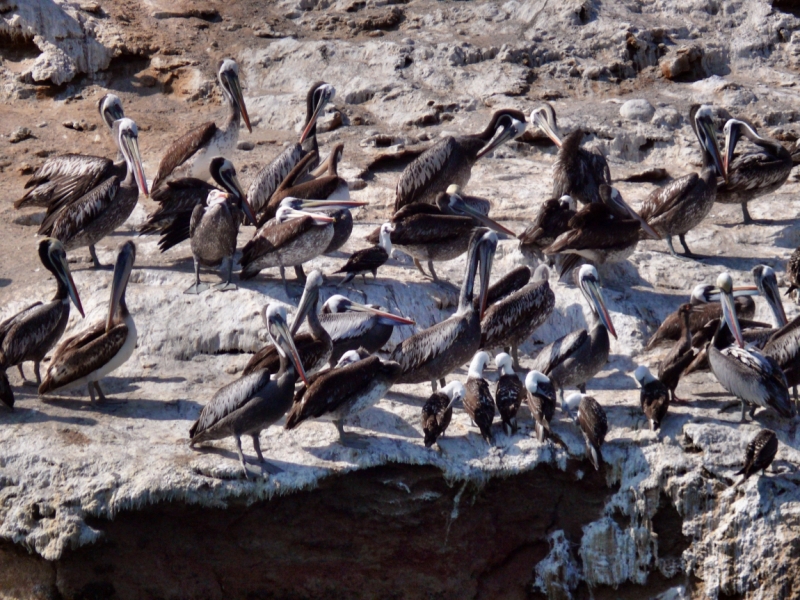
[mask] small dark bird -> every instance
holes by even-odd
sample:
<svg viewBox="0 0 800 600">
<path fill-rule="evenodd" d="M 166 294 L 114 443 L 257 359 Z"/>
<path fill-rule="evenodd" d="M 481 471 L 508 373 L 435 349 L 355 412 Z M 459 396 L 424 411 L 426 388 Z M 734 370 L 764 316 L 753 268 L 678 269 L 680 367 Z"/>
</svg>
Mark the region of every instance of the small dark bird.
<svg viewBox="0 0 800 600">
<path fill-rule="evenodd" d="M 498 354 L 495 358 L 495 363 L 501 374 L 495 389 L 495 401 L 503 423 L 503 428 L 507 435 L 514 435 L 517 430 L 517 413 L 526 394 L 522 383 L 513 368 L 513 363 L 510 355 L 504 352 Z"/>
<path fill-rule="evenodd" d="M 571 417 L 577 409 L 577 418 L 573 417 L 585 438 L 587 454 L 595 468 L 598 472 L 603 461 L 601 449 L 608 431 L 608 426 L 606 414 L 603 408 L 593 397 L 578 393 L 573 393 L 566 400 L 566 410 Z"/>
<path fill-rule="evenodd" d="M 380 227 L 379 244 L 365 249 L 359 250 L 352 254 L 344 266 L 335 273 L 346 273 L 345 278 L 341 281 L 339 285 L 343 285 L 354 279 L 356 275 L 361 274 L 363 280 L 366 284 L 366 273 L 371 272 L 376 279 L 377 277 L 377 270 L 388 260 L 392 253 L 392 247 L 390 235 L 395 229 L 391 223 L 385 223 Z"/>
<path fill-rule="evenodd" d="M 649 421 L 652 431 L 657 431 L 660 427 L 662 422 L 668 411 L 670 398 L 670 391 L 664 383 L 652 375 L 646 366 L 642 365 L 635 370 L 634 377 L 641 388 L 640 395 L 640 402 L 642 410 Z"/>
<path fill-rule="evenodd" d="M 752 475 L 761 470 L 764 476 L 766 468 L 769 467 L 777 453 L 778 447 L 778 440 L 776 435 L 773 431 L 766 429 L 762 429 L 758 433 L 748 444 L 746 450 L 744 467 L 734 475 L 743 475 L 743 478 L 734 486 L 737 487 L 743 483 Z"/>
<path fill-rule="evenodd" d="M 679 306 L 677 313 L 681 324 L 681 336 L 675 343 L 667 355 L 659 364 L 658 377 L 669 390 L 673 401 L 683 401 L 675 395 L 675 390 L 685 369 L 691 364 L 699 352 L 698 348 L 693 347 L 692 340 L 692 333 L 690 327 L 690 317 L 693 307 L 689 302 Z"/>
<path fill-rule="evenodd" d="M 792 254 L 788 260 L 786 266 L 786 276 L 790 284 L 789 288 L 786 293 L 787 296 L 791 295 L 791 292 L 799 288 L 800 288 L 800 247 L 798 247 Z"/>
<path fill-rule="evenodd" d="M 488 382 L 483 378 L 483 372 L 490 359 L 486 352 L 481 351 L 474 355 L 470 366 L 469 375 L 465 387 L 464 407 L 474 423 L 479 427 L 482 436 L 489 444 L 493 444 L 494 440 L 491 428 L 495 413 L 495 403 L 492 397 Z"/>
<path fill-rule="evenodd" d="M 464 399 L 466 392 L 464 386 L 458 381 L 452 381 L 439 391 L 432 394 L 428 399 L 422 409 L 421 421 L 424 435 L 424 443 L 426 447 L 431 447 L 445 432 L 451 421 L 454 402 Z"/>
<path fill-rule="evenodd" d="M 536 370 L 532 370 L 527 374 L 525 382 L 525 386 L 528 392 L 527 399 L 528 404 L 536 424 L 535 427 L 536 435 L 540 442 L 544 442 L 546 437 L 550 432 L 550 422 L 554 416 L 556 405 L 556 392 L 552 383 L 548 377 Z"/>
</svg>

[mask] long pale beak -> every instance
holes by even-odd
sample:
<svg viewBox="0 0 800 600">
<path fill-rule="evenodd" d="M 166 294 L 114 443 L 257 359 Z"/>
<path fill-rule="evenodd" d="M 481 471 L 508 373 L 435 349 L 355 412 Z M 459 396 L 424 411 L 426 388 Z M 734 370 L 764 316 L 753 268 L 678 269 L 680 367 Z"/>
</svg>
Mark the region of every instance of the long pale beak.
<svg viewBox="0 0 800 600">
<path fill-rule="evenodd" d="M 723 159 L 720 153 L 715 130 L 712 123 L 703 118 L 700 123 L 706 134 L 706 150 L 711 156 L 716 169 L 727 183 L 728 175 L 727 171 L 728 161 Z"/>
<path fill-rule="evenodd" d="M 143 169 L 142 161 L 139 150 L 138 139 L 134 137 L 124 136 L 124 142 L 126 145 L 131 159 L 134 176 L 140 191 L 145 197 L 149 197 L 146 178 Z"/>
<path fill-rule="evenodd" d="M 73 303 L 84 319 L 85 315 L 75 284 L 68 266 L 65 253 L 60 253 L 56 265 L 59 271 L 59 273 L 67 288 L 70 297 Z"/>
<path fill-rule="evenodd" d="M 763 290 L 763 294 L 769 305 L 779 325 L 779 328 L 787 324 L 788 321 L 782 303 L 779 291 L 777 286 L 777 282 L 771 277 L 762 279 Z"/>
<path fill-rule="evenodd" d="M 516 235 L 514 232 L 495 221 L 486 215 L 484 215 L 470 206 L 459 197 L 458 198 L 458 210 L 479 221 L 482 225 L 495 231 L 509 236 L 515 239 Z"/>
<path fill-rule="evenodd" d="M 629 205 L 623 200 L 620 200 L 620 202 L 630 215 L 633 218 L 639 222 L 641 227 L 649 237 L 653 239 L 660 240 L 661 236 Z"/>
<path fill-rule="evenodd" d="M 325 223 L 331 223 L 335 221 L 335 218 L 327 215 L 311 212 L 299 210 L 291 209 L 288 211 L 288 215 L 292 218 L 298 218 L 307 216 L 313 218 L 316 222 Z"/>
<path fill-rule="evenodd" d="M 317 210 L 336 210 L 362 207 L 368 205 L 368 202 L 363 201 L 345 200 L 299 200 L 300 210 L 312 211 Z"/>
<path fill-rule="evenodd" d="M 480 319 L 484 316 L 488 300 L 489 282 L 496 246 L 496 242 L 493 244 L 485 241 L 481 244 L 479 261 L 481 288 L 479 300 L 480 312 Z"/>
<path fill-rule="evenodd" d="M 127 242 L 120 251 L 115 265 L 112 279 L 111 300 L 106 326 L 106 331 L 112 327 L 114 318 L 119 308 L 123 296 L 124 296 L 130 274 L 134 263 L 134 247 L 132 242 Z"/>
<path fill-rule="evenodd" d="M 385 319 L 403 325 L 416 325 L 415 321 L 369 306 L 350 301 L 347 305 L 347 310 L 357 312 L 364 312 L 373 314 L 382 319 Z"/>
<path fill-rule="evenodd" d="M 562 140 L 556 131 L 552 127 L 544 115 L 544 111 L 538 110 L 533 113 L 532 119 L 535 125 L 544 133 L 548 136 L 559 149 L 562 145 Z"/>
<path fill-rule="evenodd" d="M 313 308 L 318 298 L 318 293 L 316 289 L 312 290 L 305 288 L 298 304 L 298 307 L 294 317 L 290 331 L 292 336 L 294 336 L 302 323 Z"/>
<path fill-rule="evenodd" d="M 239 79 L 237 75 L 232 75 L 228 78 L 234 101 L 237 105 L 241 113 L 242 117 L 249 132 L 252 133 L 252 129 L 248 114 L 244 100 Z"/>
<path fill-rule="evenodd" d="M 311 118 L 302 133 L 299 142 L 302 144 L 306 139 L 315 125 L 322 111 L 327 104 L 328 100 L 327 96 L 323 94 L 313 113 Z"/>
<path fill-rule="evenodd" d="M 734 298 L 749 296 L 758 296 L 760 292 L 757 286 L 747 285 L 749 286 L 734 286 L 732 289 L 732 294 Z M 721 292 L 719 288 L 715 287 L 706 292 L 706 302 L 714 302 L 719 301 Z"/>
<path fill-rule="evenodd" d="M 505 126 L 499 131 L 493 137 L 477 154 L 477 159 L 479 159 L 504 143 L 524 133 L 524 125 L 526 124 L 520 122 L 521 127 L 522 125 L 521 131 L 516 131 L 513 126 Z"/>
<path fill-rule="evenodd" d="M 292 361 L 298 374 L 305 384 L 309 383 L 298 352 L 295 345 L 291 334 L 285 321 L 281 318 L 275 318 L 272 322 L 272 328 L 277 332 L 274 341 Z"/>
<path fill-rule="evenodd" d="M 741 328 L 736 315 L 735 311 L 733 295 L 725 292 L 721 292 L 720 302 L 721 302 L 723 317 L 728 326 L 733 334 L 736 341 L 740 347 L 744 348 L 744 343 Z"/>
<path fill-rule="evenodd" d="M 740 135 L 738 126 L 732 125 L 734 126 L 729 127 L 726 137 L 725 146 L 725 151 L 723 159 L 723 170 L 724 168 L 723 176 L 726 182 L 728 181 L 728 171 L 730 164 L 732 161 L 736 146 Z"/>
<path fill-rule="evenodd" d="M 585 285 L 601 321 L 612 336 L 616 339 L 617 335 L 603 299 L 602 294 L 598 285 L 595 281 L 590 281 L 584 280 Z"/>
<path fill-rule="evenodd" d="M 115 120 L 119 120 L 125 117 L 123 110 L 119 106 L 115 105 L 108 110 L 112 118 L 112 125 Z"/>
</svg>

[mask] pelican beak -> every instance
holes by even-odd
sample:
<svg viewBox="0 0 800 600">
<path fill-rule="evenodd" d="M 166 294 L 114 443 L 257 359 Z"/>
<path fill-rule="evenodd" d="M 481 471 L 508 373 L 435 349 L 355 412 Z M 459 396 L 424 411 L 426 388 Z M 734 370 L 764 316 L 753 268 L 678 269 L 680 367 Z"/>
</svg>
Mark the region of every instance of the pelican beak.
<svg viewBox="0 0 800 600">
<path fill-rule="evenodd" d="M 301 210 L 311 211 L 318 210 L 334 210 L 356 208 L 368 205 L 369 202 L 349 200 L 301 200 L 300 203 Z"/>
<path fill-rule="evenodd" d="M 531 115 L 531 119 L 536 126 L 550 139 L 560 149 L 562 145 L 562 141 L 559 135 L 551 125 L 545 115 L 546 114 L 544 109 L 535 109 Z"/>
<path fill-rule="evenodd" d="M 727 292 L 721 291 L 720 301 L 722 306 L 723 318 L 733 334 L 736 341 L 740 347 L 744 348 L 744 343 L 741 328 L 735 312 L 734 301 L 733 295 Z"/>
<path fill-rule="evenodd" d="M 479 159 L 504 143 L 523 134 L 527 125 L 523 122 L 512 118 L 510 124 L 505 124 L 500 128 L 496 132 L 492 139 L 479 151 L 476 158 Z"/>
<path fill-rule="evenodd" d="M 497 245 L 497 239 L 495 233 L 489 232 L 481 242 L 481 246 L 479 249 L 479 261 L 481 288 L 479 300 L 480 312 L 480 318 L 482 319 L 485 313 L 488 299 L 489 282 L 493 260 Z M 487 238 L 486 236 L 492 236 Z"/>
<path fill-rule="evenodd" d="M 133 242 L 129 241 L 124 244 L 119 252 L 112 277 L 111 300 L 106 326 L 107 332 L 113 325 L 114 315 L 116 315 L 125 292 L 129 278 L 135 259 L 135 246 Z"/>
<path fill-rule="evenodd" d="M 661 236 L 630 206 L 620 196 L 616 202 L 616 203 L 621 205 L 630 215 L 631 217 L 639 222 L 641 227 L 650 238 L 660 240 Z"/>
<path fill-rule="evenodd" d="M 114 121 L 121 119 L 125 117 L 124 113 L 122 109 L 119 105 L 114 104 L 108 108 L 108 112 L 111 117 L 111 123 L 113 124 Z"/>
<path fill-rule="evenodd" d="M 84 319 L 86 317 L 73 279 L 69 267 L 65 252 L 62 247 L 61 251 L 56 251 L 54 264 L 62 280 L 66 286 L 71 300 Z"/>
<path fill-rule="evenodd" d="M 725 146 L 725 152 L 723 158 L 723 176 L 726 182 L 728 181 L 728 170 L 733 157 L 736 146 L 740 137 L 740 129 L 738 125 L 733 124 L 727 128 Z"/>
<path fill-rule="evenodd" d="M 292 336 L 286 323 L 282 318 L 274 318 L 271 324 L 272 330 L 276 333 L 275 338 L 276 345 L 281 349 L 285 356 L 290 357 L 298 374 L 305 384 L 309 383 L 298 352 L 294 343 Z"/>
<path fill-rule="evenodd" d="M 299 142 L 301 144 L 304 142 L 314 127 L 318 119 L 324 108 L 332 97 L 326 90 L 320 95 L 320 99 L 315 108 L 310 120 L 302 132 Z"/>
<path fill-rule="evenodd" d="M 717 139 L 715 129 L 712 122 L 705 118 L 700 118 L 698 124 L 702 127 L 705 134 L 704 139 L 704 144 L 705 150 L 709 153 L 718 172 L 722 176 L 727 183 L 728 177 L 727 171 L 728 161 L 723 159 L 720 153 Z"/>
<path fill-rule="evenodd" d="M 290 332 L 292 336 L 295 335 L 300 326 L 318 299 L 318 293 L 316 289 L 310 290 L 306 287 L 298 304 L 298 307 L 293 320 Z"/>
<path fill-rule="evenodd" d="M 515 238 L 517 234 L 492 219 L 486 215 L 484 215 L 470 206 L 459 196 L 454 194 L 454 196 L 458 199 L 457 204 L 458 210 L 480 222 L 484 226 L 489 228 L 499 233 Z"/>
<path fill-rule="evenodd" d="M 316 222 L 321 224 L 334 222 L 335 218 L 330 216 L 318 213 L 292 209 L 288 209 L 287 213 L 291 218 L 312 217 Z"/>
<path fill-rule="evenodd" d="M 601 321 L 612 336 L 616 339 L 617 335 L 609 314 L 605 305 L 601 291 L 597 282 L 592 279 L 584 279 L 584 284 L 591 300 L 595 307 Z"/>
<path fill-rule="evenodd" d="M 149 197 L 146 178 L 144 174 L 141 156 L 140 155 L 138 143 L 138 138 L 127 135 L 123 137 L 123 141 L 127 148 L 132 164 L 133 173 L 140 191 L 145 197 Z"/>
<path fill-rule="evenodd" d="M 231 73 L 228 77 L 228 82 L 234 101 L 241 113 L 242 117 L 249 132 L 252 133 L 252 129 L 245 103 L 243 97 L 240 81 L 238 75 Z"/>
<path fill-rule="evenodd" d="M 347 310 L 357 312 L 364 312 L 373 314 L 382 319 L 388 320 L 401 325 L 416 325 L 415 321 L 378 309 L 351 301 L 350 303 L 346 305 Z"/>
<path fill-rule="evenodd" d="M 732 289 L 732 296 L 735 298 L 747 296 L 757 296 L 760 294 L 759 287 L 749 285 L 747 286 L 734 286 Z M 705 299 L 707 303 L 719 301 L 722 292 L 719 288 L 715 287 L 708 290 L 705 295 Z"/>
<path fill-rule="evenodd" d="M 776 320 L 779 324 L 779 327 L 782 327 L 788 323 L 777 285 L 777 282 L 774 277 L 766 277 L 762 279 L 762 284 L 763 288 L 762 293 L 767 301 L 774 315 Z"/>
</svg>

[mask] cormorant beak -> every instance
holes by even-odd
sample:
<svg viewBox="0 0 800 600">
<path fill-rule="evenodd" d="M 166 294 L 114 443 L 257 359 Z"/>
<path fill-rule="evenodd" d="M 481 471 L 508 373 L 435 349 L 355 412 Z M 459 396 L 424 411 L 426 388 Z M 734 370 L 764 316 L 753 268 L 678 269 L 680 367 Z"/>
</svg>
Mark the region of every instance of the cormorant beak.
<svg viewBox="0 0 800 600">
<path fill-rule="evenodd" d="M 245 103 L 243 97 L 240 81 L 238 75 L 232 72 L 228 72 L 226 75 L 231 93 L 234 101 L 241 113 L 242 117 L 249 132 L 252 133 L 252 129 Z"/>
<path fill-rule="evenodd" d="M 733 334 L 736 341 L 740 347 L 744 348 L 744 343 L 741 328 L 736 315 L 735 311 L 733 293 L 721 291 L 720 300 L 723 314 L 723 318 L 726 323 Z"/>
<path fill-rule="evenodd" d="M 480 312 L 480 318 L 482 319 L 485 313 L 488 299 L 489 282 L 493 259 L 497 245 L 496 233 L 488 232 L 483 238 L 480 243 L 479 254 L 479 263 L 481 287 L 479 300 Z"/>
<path fill-rule="evenodd" d="M 516 234 L 509 229 L 503 226 L 486 215 L 484 215 L 467 204 L 461 197 L 456 194 L 451 195 L 451 197 L 457 199 L 455 203 L 458 211 L 479 221 L 482 225 L 502 234 L 515 238 Z"/>
<path fill-rule="evenodd" d="M 511 123 L 503 125 L 497 129 L 495 134 L 491 140 L 479 151 L 476 158 L 479 159 L 504 143 L 523 134 L 526 127 L 526 123 L 509 117 Z"/>
<path fill-rule="evenodd" d="M 552 142 L 560 149 L 562 145 L 562 141 L 559 135 L 551 125 L 547 118 L 545 109 L 541 108 L 533 111 L 531 118 L 533 122 Z"/>
<path fill-rule="evenodd" d="M 306 385 L 308 382 L 307 377 L 291 334 L 285 321 L 278 316 L 274 316 L 271 323 L 270 333 L 275 335 L 273 341 L 283 354 L 291 359 L 298 374 Z"/>
<path fill-rule="evenodd" d="M 587 278 L 582 281 L 584 287 L 601 321 L 612 336 L 616 339 L 617 335 L 610 317 L 604 302 L 603 297 L 598 284 L 596 280 Z"/>
<path fill-rule="evenodd" d="M 133 171 L 134 176 L 140 191 L 145 197 L 149 197 L 146 178 L 143 169 L 142 161 L 139 150 L 138 142 L 138 138 L 127 134 L 122 134 L 122 142 L 125 146 L 130 160 L 130 167 Z"/>
<path fill-rule="evenodd" d="M 318 299 L 318 289 L 309 289 L 308 285 L 304 290 L 294 317 L 290 331 L 292 336 L 295 335 L 300 326 Z"/>
<path fill-rule="evenodd" d="M 320 99 L 315 108 L 310 120 L 302 132 L 299 142 L 301 145 L 306 139 L 315 125 L 324 108 L 333 96 L 326 90 L 320 94 Z"/>
<path fill-rule="evenodd" d="M 84 319 L 86 317 L 74 282 L 68 264 L 65 251 L 62 250 L 55 253 L 55 258 L 54 265 L 60 277 L 66 286 L 71 300 Z"/>
<path fill-rule="evenodd" d="M 106 327 L 107 332 L 112 327 L 114 318 L 117 313 L 126 289 L 129 278 L 135 259 L 135 246 L 133 242 L 129 241 L 124 244 L 120 250 L 117 259 L 114 269 L 112 280 L 111 295 L 111 303 L 107 320 Z"/>
<path fill-rule="evenodd" d="M 701 117 L 697 119 L 698 124 L 704 132 L 704 144 L 705 150 L 711 156 L 716 169 L 727 183 L 728 177 L 727 170 L 728 162 L 722 158 L 720 152 L 715 130 L 712 122 L 707 117 Z"/>
<path fill-rule="evenodd" d="M 382 319 L 403 325 L 416 325 L 415 321 L 369 306 L 350 301 L 346 306 L 347 311 L 360 312 L 364 312 L 373 314 Z"/>
<path fill-rule="evenodd" d="M 723 165 L 724 171 L 723 176 L 726 182 L 728 181 L 728 171 L 731 161 L 732 163 L 735 148 L 741 135 L 739 125 L 735 123 L 731 123 L 726 129 L 725 153 L 723 159 Z"/>
</svg>

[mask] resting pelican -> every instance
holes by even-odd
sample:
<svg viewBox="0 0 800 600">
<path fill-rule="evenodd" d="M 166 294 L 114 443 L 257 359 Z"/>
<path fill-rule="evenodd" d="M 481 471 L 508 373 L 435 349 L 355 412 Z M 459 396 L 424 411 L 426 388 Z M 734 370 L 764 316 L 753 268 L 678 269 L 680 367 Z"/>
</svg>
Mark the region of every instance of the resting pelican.
<svg viewBox="0 0 800 600">
<path fill-rule="evenodd" d="M 492 431 L 492 424 L 495 413 L 495 402 L 491 394 L 489 385 L 483 376 L 483 372 L 490 359 L 486 352 L 480 351 L 474 357 L 470 365 L 468 377 L 465 385 L 464 408 L 471 418 L 474 424 L 478 426 L 482 436 L 490 445 L 494 443 L 494 437 Z"/>
<path fill-rule="evenodd" d="M 641 388 L 640 395 L 640 405 L 649 422 L 652 431 L 657 431 L 660 427 L 662 422 L 668 411 L 670 400 L 670 391 L 664 383 L 652 375 L 646 366 L 641 365 L 634 371 L 634 377 Z"/>
<path fill-rule="evenodd" d="M 452 419 L 453 406 L 456 402 L 465 398 L 466 391 L 463 385 L 458 381 L 452 381 L 439 391 L 432 394 L 423 406 L 421 418 L 424 437 L 424 443 L 426 447 L 431 447 L 434 443 L 438 443 L 438 439 L 444 435 Z"/>
<path fill-rule="evenodd" d="M 495 388 L 495 402 L 503 424 L 503 428 L 507 435 L 514 435 L 517 430 L 517 413 L 526 394 L 524 386 L 515 372 L 513 366 L 511 356 L 504 352 L 498 354 L 495 358 L 495 363 L 501 374 Z"/>
<path fill-rule="evenodd" d="M 606 413 L 602 407 L 593 397 L 580 393 L 573 393 L 566 399 L 565 410 L 575 421 L 582 433 L 585 440 L 587 454 L 596 470 L 599 470 L 603 460 L 601 449 L 608 431 L 608 425 Z M 577 409 L 577 416 L 573 415 Z"/>
<path fill-rule="evenodd" d="M 742 479 L 734 485 L 737 487 L 743 483 L 752 475 L 756 473 L 760 470 L 764 476 L 765 471 L 771 464 L 776 456 L 779 445 L 775 432 L 767 429 L 762 429 L 756 435 L 747 445 L 745 456 L 745 463 L 742 469 L 736 472 L 735 475 L 743 475 Z"/>
<path fill-rule="evenodd" d="M 126 362 L 134 352 L 137 339 L 137 330 L 132 316 L 128 310 L 125 299 L 126 288 L 135 259 L 136 247 L 131 240 L 121 246 L 113 272 L 109 310 L 107 320 L 97 322 L 84 331 L 63 341 L 54 353 L 44 379 L 38 390 L 39 396 L 52 392 L 72 389 L 87 384 L 92 404 L 95 404 L 95 389 L 101 402 L 105 402 L 106 398 L 100 386 L 100 380 Z"/>
<path fill-rule="evenodd" d="M 286 323 L 285 308 L 271 303 L 264 312 L 268 334 L 273 344 L 278 350 L 280 365 L 277 373 L 272 374 L 266 369 L 259 369 L 236 380 L 217 391 L 209 403 L 204 406 L 198 419 L 190 429 L 190 445 L 232 436 L 236 439 L 237 453 L 247 479 L 247 470 L 240 440 L 242 435 L 250 435 L 259 460 L 267 472 L 272 474 L 279 473 L 281 469 L 266 462 L 261 451 L 259 437 L 262 430 L 267 428 L 281 418 L 291 406 L 295 383 L 299 376 L 305 383 L 306 375 Z"/>
<path fill-rule="evenodd" d="M 575 200 L 570 195 L 565 195 L 558 199 L 548 199 L 541 205 L 533 223 L 522 233 L 518 235 L 520 251 L 526 256 L 530 255 L 540 261 L 545 261 L 543 250 L 553 243 L 562 234 L 570 230 L 569 223 L 577 213 Z"/>
<path fill-rule="evenodd" d="M 538 440 L 543 443 L 546 437 L 551 433 L 550 424 L 555 413 L 556 405 L 556 395 L 555 390 L 549 378 L 536 370 L 532 370 L 526 375 L 525 386 L 528 392 L 526 398 L 528 405 L 536 424 L 535 429 Z"/>
</svg>

